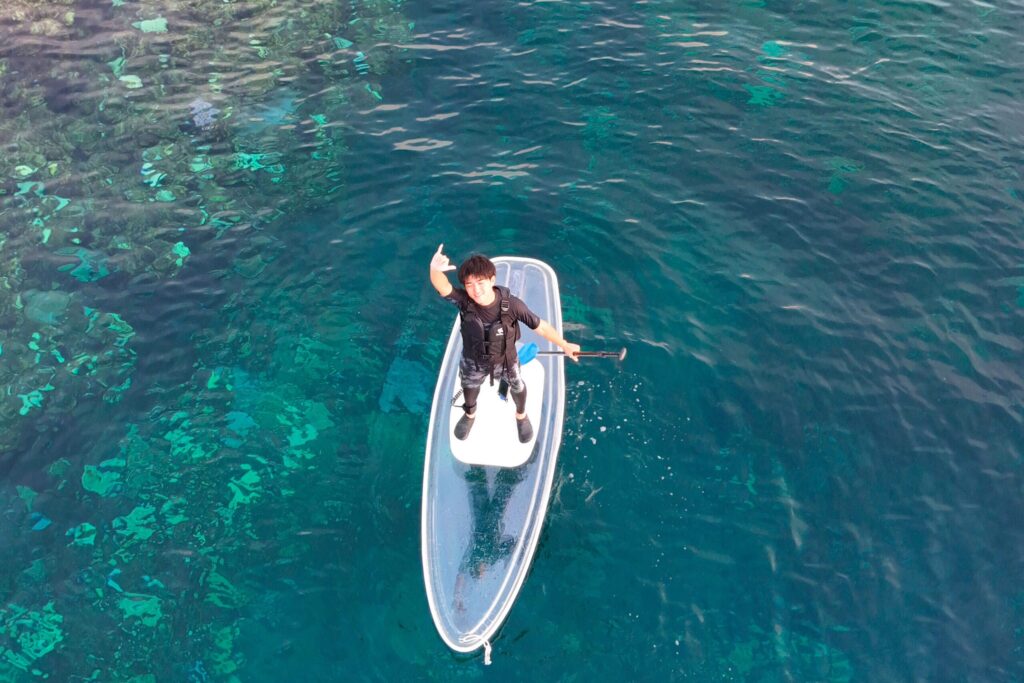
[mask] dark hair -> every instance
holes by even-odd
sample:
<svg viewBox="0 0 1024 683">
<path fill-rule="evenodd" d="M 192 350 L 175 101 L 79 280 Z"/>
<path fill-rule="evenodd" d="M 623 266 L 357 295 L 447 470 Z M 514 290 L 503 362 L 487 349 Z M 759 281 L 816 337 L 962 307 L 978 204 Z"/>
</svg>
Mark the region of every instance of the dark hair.
<svg viewBox="0 0 1024 683">
<path fill-rule="evenodd" d="M 460 282 L 464 284 L 467 278 L 474 276 L 486 279 L 496 276 L 496 270 L 493 262 L 485 256 L 480 254 L 473 254 L 460 265 L 458 271 L 458 278 Z"/>
</svg>

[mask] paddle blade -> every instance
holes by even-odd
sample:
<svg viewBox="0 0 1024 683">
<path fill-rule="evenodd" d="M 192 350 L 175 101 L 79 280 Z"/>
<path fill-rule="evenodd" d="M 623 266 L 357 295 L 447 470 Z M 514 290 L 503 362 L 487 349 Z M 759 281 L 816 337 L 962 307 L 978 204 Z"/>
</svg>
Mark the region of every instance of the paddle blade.
<svg viewBox="0 0 1024 683">
<path fill-rule="evenodd" d="M 537 344 L 532 342 L 521 347 L 518 351 L 518 359 L 521 366 L 524 365 L 534 359 L 538 354 L 539 349 Z"/>
</svg>

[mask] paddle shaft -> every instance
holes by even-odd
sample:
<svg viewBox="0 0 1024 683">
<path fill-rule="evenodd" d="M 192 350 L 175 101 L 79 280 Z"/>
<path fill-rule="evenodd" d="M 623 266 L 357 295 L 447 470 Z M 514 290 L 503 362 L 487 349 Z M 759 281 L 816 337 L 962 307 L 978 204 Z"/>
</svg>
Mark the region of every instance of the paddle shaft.
<svg viewBox="0 0 1024 683">
<path fill-rule="evenodd" d="M 538 355 L 565 355 L 564 351 L 539 351 L 536 343 L 531 342 L 518 350 L 518 356 L 521 364 L 525 364 L 529 362 Z M 617 358 L 620 362 L 624 360 L 627 354 L 627 349 L 623 348 L 618 351 L 585 351 L 577 352 L 577 357 L 598 357 Z"/>
<path fill-rule="evenodd" d="M 600 351 L 586 352 L 582 351 L 575 354 L 579 357 L 609 357 L 618 358 L 623 355 L 622 351 Z M 566 355 L 561 351 L 537 351 L 538 355 Z"/>
</svg>

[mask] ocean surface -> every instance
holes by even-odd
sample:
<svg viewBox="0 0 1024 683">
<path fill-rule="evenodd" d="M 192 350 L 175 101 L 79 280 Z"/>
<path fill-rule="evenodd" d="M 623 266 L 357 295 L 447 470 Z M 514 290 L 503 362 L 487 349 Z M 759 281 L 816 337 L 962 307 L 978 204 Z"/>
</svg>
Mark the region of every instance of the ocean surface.
<svg viewBox="0 0 1024 683">
<path fill-rule="evenodd" d="M 689 2 L 190 0 L 4 0 L 0 15 L 0 681 L 641 681 L 1024 682 L 1024 4 L 1016 2 Z M 565 336 L 588 350 L 629 350 L 625 363 L 595 358 L 568 365 L 565 431 L 548 517 L 531 573 L 494 645 L 494 663 L 449 652 L 434 630 L 422 582 L 419 533 L 424 450 L 434 384 L 455 312 L 428 285 L 428 263 L 440 242 L 455 263 L 474 252 L 542 258 L 560 273 Z"/>
</svg>

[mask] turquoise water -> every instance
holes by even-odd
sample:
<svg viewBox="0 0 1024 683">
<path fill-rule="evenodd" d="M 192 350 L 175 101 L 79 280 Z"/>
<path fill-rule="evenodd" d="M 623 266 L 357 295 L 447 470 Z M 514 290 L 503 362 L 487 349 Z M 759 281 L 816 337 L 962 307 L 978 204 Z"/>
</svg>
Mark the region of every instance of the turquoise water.
<svg viewBox="0 0 1024 683">
<path fill-rule="evenodd" d="M 370 3 L 13 0 L 0 9 L 0 511 L 0 681 L 232 681 L 437 680 L 1024 681 L 1024 438 L 1024 248 L 1023 8 L 1013 4 L 864 3 Z M 629 348 L 625 364 L 597 359 L 569 367 L 565 433 L 547 524 L 532 571 L 494 647 L 494 665 L 449 653 L 433 630 L 422 582 L 419 548 L 420 485 L 430 399 L 454 312 L 428 286 L 427 264 L 440 241 L 455 261 L 474 251 L 541 257 L 560 272 L 566 335 L 589 350 Z"/>
</svg>

